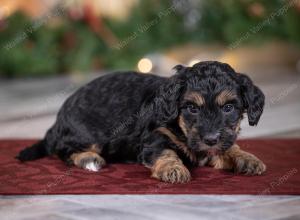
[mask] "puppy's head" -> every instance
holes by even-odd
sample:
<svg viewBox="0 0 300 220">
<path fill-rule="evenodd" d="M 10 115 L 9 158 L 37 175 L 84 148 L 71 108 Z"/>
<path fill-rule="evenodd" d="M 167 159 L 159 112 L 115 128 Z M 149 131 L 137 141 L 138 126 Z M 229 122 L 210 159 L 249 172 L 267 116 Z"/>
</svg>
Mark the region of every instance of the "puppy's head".
<svg viewBox="0 0 300 220">
<path fill-rule="evenodd" d="M 264 96 L 261 90 L 253 84 L 249 77 L 243 74 L 237 73 L 227 64 L 210 61 L 208 62 L 201 62 L 196 64 L 192 67 L 176 66 L 177 74 L 174 76 L 172 88 L 176 90 L 172 92 L 172 97 L 168 94 L 168 99 L 173 98 L 172 104 L 167 105 L 169 109 L 173 113 L 171 118 L 177 122 L 182 132 L 186 138 L 187 146 L 193 150 L 198 151 L 206 151 L 214 153 L 217 151 L 224 151 L 233 145 L 236 139 L 239 130 L 240 122 L 243 117 L 243 113 L 247 112 L 249 123 L 252 126 L 257 124 L 262 113 L 264 104 Z"/>
</svg>

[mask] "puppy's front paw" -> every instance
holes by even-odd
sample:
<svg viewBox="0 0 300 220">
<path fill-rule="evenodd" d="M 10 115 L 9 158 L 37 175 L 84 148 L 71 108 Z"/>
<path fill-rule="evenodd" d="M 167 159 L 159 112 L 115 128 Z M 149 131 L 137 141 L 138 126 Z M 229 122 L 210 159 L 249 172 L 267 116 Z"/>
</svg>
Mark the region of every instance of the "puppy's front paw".
<svg viewBox="0 0 300 220">
<path fill-rule="evenodd" d="M 235 162 L 234 171 L 237 173 L 241 173 L 247 175 L 259 175 L 263 174 L 266 170 L 266 165 L 259 159 L 255 156 L 249 153 L 245 152 L 242 152 L 244 153 L 240 155 L 235 158 Z"/>
<path fill-rule="evenodd" d="M 182 164 L 180 163 L 176 163 L 174 164 L 166 165 L 157 170 L 154 171 L 152 175 L 152 177 L 156 178 L 162 181 L 172 183 L 185 183 L 189 181 L 190 181 L 191 177 L 189 170 Z"/>
</svg>

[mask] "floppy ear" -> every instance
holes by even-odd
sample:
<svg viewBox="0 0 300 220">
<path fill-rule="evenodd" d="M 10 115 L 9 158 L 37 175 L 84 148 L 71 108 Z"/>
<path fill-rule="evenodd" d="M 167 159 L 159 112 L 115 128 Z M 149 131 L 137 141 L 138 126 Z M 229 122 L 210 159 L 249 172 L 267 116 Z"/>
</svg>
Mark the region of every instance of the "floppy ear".
<svg viewBox="0 0 300 220">
<path fill-rule="evenodd" d="M 159 124 L 163 125 L 177 118 L 179 113 L 179 102 L 182 92 L 183 86 L 183 82 L 176 76 L 172 76 L 166 84 L 161 87 L 160 88 L 154 100 L 155 110 L 156 119 L 157 119 Z"/>
<path fill-rule="evenodd" d="M 156 96 L 154 100 L 154 112 L 157 120 L 160 125 L 163 125 L 177 118 L 179 113 L 179 103 L 181 95 L 182 94 L 185 87 L 185 79 L 184 72 L 187 71 L 188 67 L 180 66 L 182 65 L 178 65 L 173 68 L 178 72 L 174 75 L 175 76 L 170 77 L 167 82 L 160 87 L 156 94 Z"/>
<path fill-rule="evenodd" d="M 265 101 L 265 97 L 263 93 L 258 87 L 254 85 L 251 79 L 247 76 L 243 74 L 239 74 L 239 83 L 240 85 L 244 108 L 246 109 L 248 117 L 249 125 L 253 126 L 257 124 L 263 111 L 264 103 Z"/>
</svg>

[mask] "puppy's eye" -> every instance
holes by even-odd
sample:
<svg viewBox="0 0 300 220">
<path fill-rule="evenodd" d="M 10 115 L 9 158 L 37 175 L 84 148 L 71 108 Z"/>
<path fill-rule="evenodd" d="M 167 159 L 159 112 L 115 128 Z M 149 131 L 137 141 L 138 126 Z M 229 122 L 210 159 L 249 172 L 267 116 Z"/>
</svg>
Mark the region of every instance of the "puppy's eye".
<svg viewBox="0 0 300 220">
<path fill-rule="evenodd" d="M 187 104 L 186 109 L 187 107 L 188 112 L 192 114 L 197 114 L 199 112 L 199 108 L 193 104 Z"/>
<path fill-rule="evenodd" d="M 222 111 L 226 113 L 231 113 L 234 109 L 234 105 L 232 104 L 226 104 L 222 107 Z"/>
</svg>

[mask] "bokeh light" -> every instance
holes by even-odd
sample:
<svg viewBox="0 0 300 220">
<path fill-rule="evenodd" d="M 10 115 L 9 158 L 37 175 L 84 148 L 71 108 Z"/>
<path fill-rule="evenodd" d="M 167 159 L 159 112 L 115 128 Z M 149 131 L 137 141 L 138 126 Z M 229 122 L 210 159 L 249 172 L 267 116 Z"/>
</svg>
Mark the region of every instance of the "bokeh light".
<svg viewBox="0 0 300 220">
<path fill-rule="evenodd" d="M 146 58 L 142 58 L 138 63 L 138 70 L 143 73 L 147 73 L 151 71 L 153 67 L 152 61 L 150 59 Z"/>
</svg>

